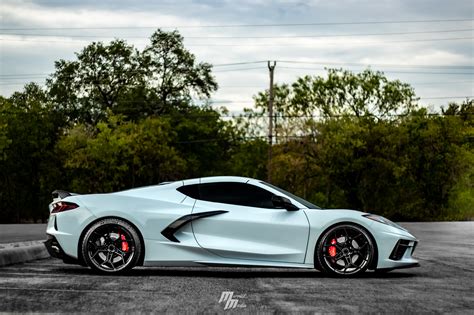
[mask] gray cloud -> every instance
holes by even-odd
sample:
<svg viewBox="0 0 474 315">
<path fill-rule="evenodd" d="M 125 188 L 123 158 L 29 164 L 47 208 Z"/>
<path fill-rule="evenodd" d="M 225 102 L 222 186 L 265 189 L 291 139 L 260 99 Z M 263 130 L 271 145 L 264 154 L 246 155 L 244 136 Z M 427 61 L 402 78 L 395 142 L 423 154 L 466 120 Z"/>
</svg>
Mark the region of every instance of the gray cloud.
<svg viewBox="0 0 474 315">
<path fill-rule="evenodd" d="M 414 1 L 362 0 L 323 1 L 317 0 L 300 1 L 292 0 L 269 1 L 265 0 L 221 1 L 207 0 L 165 1 L 55 1 L 51 0 L 21 1 L 3 0 L 1 4 L 2 17 L 1 28 L 39 27 L 145 26 L 156 26 L 303 23 L 345 21 L 410 20 L 427 19 L 473 19 L 473 1 Z M 420 42 L 395 42 L 406 40 L 465 37 L 472 37 L 473 32 L 341 38 L 237 39 L 198 39 L 186 38 L 193 36 L 254 36 L 343 34 L 423 31 L 449 29 L 471 29 L 474 23 L 469 22 L 444 23 L 343 25 L 243 28 L 181 28 L 187 47 L 201 60 L 216 64 L 267 59 L 310 61 L 330 61 L 344 63 L 397 64 L 470 65 L 470 68 L 460 70 L 404 68 L 408 72 L 472 72 L 473 60 L 473 40 L 430 41 Z M 49 73 L 54 70 L 54 60 L 62 58 L 71 59 L 91 38 L 2 36 L 0 55 L 1 74 Z M 473 95 L 472 75 L 405 73 L 388 72 L 401 69 L 384 67 L 389 77 L 412 83 L 420 96 L 429 97 Z M 251 96 L 268 84 L 268 75 L 264 64 L 260 69 L 230 72 L 216 72 L 216 76 L 222 88 L 213 98 L 232 100 L 251 100 Z M 13 33 L 36 33 L 80 36 L 87 35 L 125 38 L 138 47 L 143 47 L 154 29 L 78 30 L 59 30 L 45 31 L 17 31 Z M 299 65 L 300 69 L 285 69 L 283 64 L 278 64 L 276 73 L 278 82 L 289 82 L 304 74 L 324 74 L 323 65 Z M 28 79 L 4 79 L 0 79 L 0 94 L 9 95 Z M 438 100 L 421 101 L 438 105 L 449 100 Z M 232 104 L 227 107 L 238 111 L 244 104 Z M 239 89 L 225 86 L 252 86 Z M 212 46 L 218 44 L 243 46 Z M 145 38 L 138 39 L 131 36 L 141 36 Z M 361 67 L 347 67 L 356 70 Z"/>
</svg>

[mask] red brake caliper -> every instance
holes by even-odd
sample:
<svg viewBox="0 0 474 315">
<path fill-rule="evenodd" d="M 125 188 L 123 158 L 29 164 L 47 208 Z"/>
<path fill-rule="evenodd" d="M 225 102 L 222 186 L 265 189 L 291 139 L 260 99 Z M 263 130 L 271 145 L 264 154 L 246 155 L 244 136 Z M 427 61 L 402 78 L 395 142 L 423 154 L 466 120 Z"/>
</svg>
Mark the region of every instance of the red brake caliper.
<svg viewBox="0 0 474 315">
<path fill-rule="evenodd" d="M 334 246 L 336 243 L 336 239 L 332 239 L 331 241 L 331 245 L 328 250 L 329 255 L 332 257 L 336 256 L 336 246 Z"/>
<path fill-rule="evenodd" d="M 125 237 L 122 233 L 121 237 L 122 243 L 122 251 L 127 252 L 128 252 L 129 248 L 128 242 L 127 242 Z"/>
</svg>

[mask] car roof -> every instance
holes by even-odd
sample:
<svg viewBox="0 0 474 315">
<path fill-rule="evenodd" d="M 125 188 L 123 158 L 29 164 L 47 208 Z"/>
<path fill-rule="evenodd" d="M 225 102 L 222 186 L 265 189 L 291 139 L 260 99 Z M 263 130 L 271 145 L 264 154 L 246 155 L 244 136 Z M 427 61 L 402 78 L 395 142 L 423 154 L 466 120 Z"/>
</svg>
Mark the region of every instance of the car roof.
<svg viewBox="0 0 474 315">
<path fill-rule="evenodd" d="M 226 182 L 238 182 L 245 183 L 253 179 L 247 177 L 233 176 L 212 176 L 210 177 L 204 177 L 191 179 L 183 180 L 183 184 L 185 185 L 203 183 Z"/>
</svg>

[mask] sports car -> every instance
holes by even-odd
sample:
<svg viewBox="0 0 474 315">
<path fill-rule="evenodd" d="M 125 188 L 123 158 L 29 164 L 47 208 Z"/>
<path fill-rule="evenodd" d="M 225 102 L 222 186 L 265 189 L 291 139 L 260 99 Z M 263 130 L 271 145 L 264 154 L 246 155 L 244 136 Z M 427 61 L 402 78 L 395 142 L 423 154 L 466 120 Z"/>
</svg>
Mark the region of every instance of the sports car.
<svg viewBox="0 0 474 315">
<path fill-rule="evenodd" d="M 301 198 L 261 180 L 241 177 L 207 177 L 162 183 L 158 185 L 132 189 L 113 193 L 81 195 L 59 190 L 53 192 L 53 202 L 49 205 L 50 213 L 47 229 L 48 239 L 45 244 L 51 256 L 61 258 L 64 262 L 84 265 L 102 273 L 117 273 L 139 266 L 237 266 L 303 268 L 313 268 L 332 275 L 351 276 L 370 270 L 381 271 L 418 266 L 418 262 L 412 257 L 418 240 L 404 228 L 378 215 L 343 209 L 323 209 Z"/>
</svg>

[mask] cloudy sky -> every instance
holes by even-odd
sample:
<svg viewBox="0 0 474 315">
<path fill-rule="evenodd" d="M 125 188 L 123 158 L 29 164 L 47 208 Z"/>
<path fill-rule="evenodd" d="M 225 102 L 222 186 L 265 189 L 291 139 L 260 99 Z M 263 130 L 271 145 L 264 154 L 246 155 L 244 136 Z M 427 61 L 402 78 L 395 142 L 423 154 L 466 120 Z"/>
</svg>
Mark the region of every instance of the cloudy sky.
<svg viewBox="0 0 474 315">
<path fill-rule="evenodd" d="M 54 69 L 54 61 L 60 59 L 75 59 L 74 53 L 93 40 L 109 41 L 114 38 L 122 38 L 139 48 L 144 47 L 150 34 L 158 27 L 168 30 L 178 29 L 184 37 L 186 47 L 196 55 L 198 59 L 215 65 L 214 73 L 221 88 L 213 97 L 217 106 L 221 102 L 234 112 L 252 105 L 252 95 L 268 87 L 268 70 L 265 63 L 255 61 L 277 60 L 275 82 L 291 82 L 301 75 L 325 75 L 324 67 L 343 67 L 357 72 L 367 67 L 385 72 L 388 77 L 413 84 L 421 103 L 435 110 L 450 101 L 458 101 L 474 95 L 474 51 L 473 36 L 474 2 L 470 0 L 433 1 L 413 0 L 338 0 L 284 0 L 274 1 L 262 0 L 224 1 L 211 0 L 115 1 L 103 0 L 70 1 L 40 0 L 1 0 L 0 7 L 1 20 L 0 43 L 0 94 L 6 96 L 21 88 L 25 82 L 34 81 L 41 84 Z"/>
</svg>

